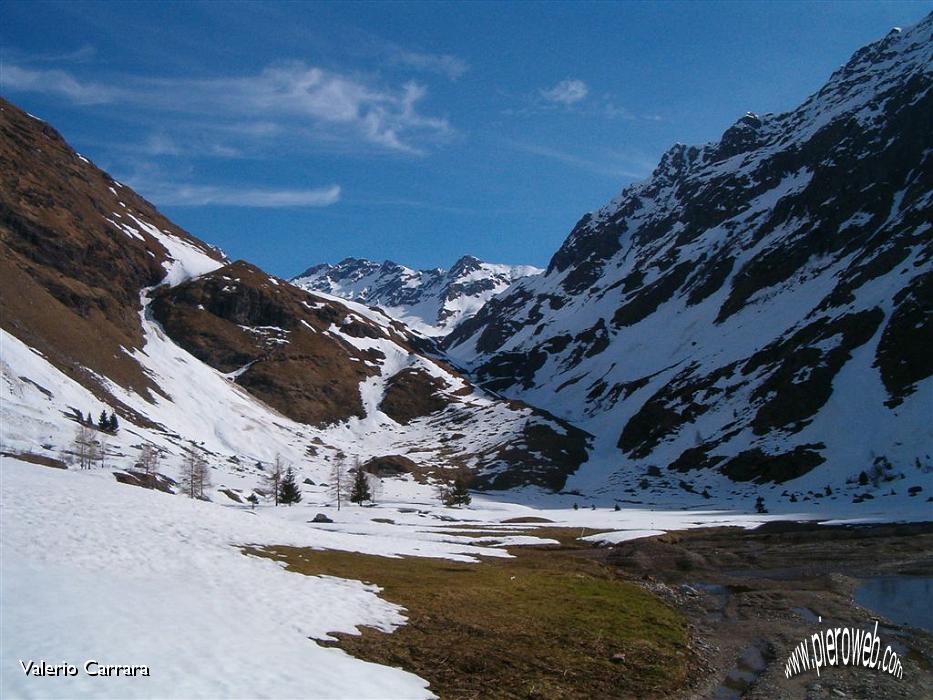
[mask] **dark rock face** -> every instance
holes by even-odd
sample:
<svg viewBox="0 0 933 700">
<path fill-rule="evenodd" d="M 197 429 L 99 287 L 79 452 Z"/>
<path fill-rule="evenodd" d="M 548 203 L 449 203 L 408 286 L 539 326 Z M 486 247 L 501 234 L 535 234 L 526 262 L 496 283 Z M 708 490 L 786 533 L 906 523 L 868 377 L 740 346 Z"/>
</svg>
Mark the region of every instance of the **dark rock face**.
<svg viewBox="0 0 933 700">
<path fill-rule="evenodd" d="M 470 368 L 480 384 L 515 398 L 523 398 L 595 431 L 616 422 L 619 448 L 633 469 L 659 464 L 683 471 L 715 468 L 736 480 L 786 480 L 857 453 L 868 465 L 877 453 L 903 464 L 929 462 L 923 433 L 904 441 L 905 425 L 922 424 L 920 414 L 929 410 L 933 299 L 933 186 L 932 95 L 933 15 L 908 31 L 894 32 L 858 52 L 799 108 L 781 115 L 746 115 L 726 130 L 718 144 L 671 147 L 647 181 L 626 188 L 610 205 L 581 218 L 542 276 L 520 280 L 444 338 L 446 351 Z M 847 407 L 867 403 L 857 417 Z"/>
<path fill-rule="evenodd" d="M 262 400 L 297 421 L 320 426 L 364 415 L 358 387 L 361 381 L 378 372 L 364 360 L 380 360 L 382 354 L 375 351 L 362 352 L 327 330 L 346 316 L 346 310 L 334 303 L 322 301 L 290 285 L 270 283 L 268 275 L 248 263 L 239 261 L 175 287 L 156 289 L 150 309 L 172 339 L 199 359 L 223 372 L 237 374 L 233 379 Z M 356 318 L 353 323 L 367 327 L 367 332 L 385 338 L 381 329 Z"/>
<path fill-rule="evenodd" d="M 422 370 L 405 369 L 395 375 L 389 380 L 379 408 L 384 413 L 400 424 L 408 424 L 414 419 L 442 410 L 450 404 L 450 400 L 440 392 L 446 386 L 442 380 L 432 377 Z"/>
<path fill-rule="evenodd" d="M 369 460 L 362 465 L 362 469 L 368 473 L 375 475 L 381 478 L 402 476 L 406 474 L 413 474 L 417 473 L 421 470 L 414 461 L 402 455 L 385 455 L 387 456 L 375 457 Z"/>
<path fill-rule="evenodd" d="M 506 467 L 497 469 L 494 463 L 483 471 L 472 485 L 476 488 L 500 490 L 532 485 L 544 487 L 553 491 L 558 491 L 563 488 L 568 477 L 575 472 L 588 457 L 588 448 L 591 435 L 563 421 L 554 421 L 553 416 L 547 415 L 547 420 L 533 420 L 525 424 L 521 438 L 504 443 L 496 452 L 495 461 Z"/>
</svg>

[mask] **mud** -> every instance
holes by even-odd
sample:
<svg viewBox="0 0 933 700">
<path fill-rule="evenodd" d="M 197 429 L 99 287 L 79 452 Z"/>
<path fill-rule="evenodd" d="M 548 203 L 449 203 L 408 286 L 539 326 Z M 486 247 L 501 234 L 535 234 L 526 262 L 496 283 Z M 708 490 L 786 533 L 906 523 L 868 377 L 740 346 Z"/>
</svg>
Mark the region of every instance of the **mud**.
<svg viewBox="0 0 933 700">
<path fill-rule="evenodd" d="M 638 540 L 598 550 L 619 576 L 635 581 L 678 607 L 690 620 L 691 655 L 694 667 L 690 686 L 682 698 L 933 698 L 933 634 L 887 618 L 856 603 L 853 595 L 862 581 L 876 577 L 930 577 L 933 573 L 933 523 L 902 525 L 827 526 L 814 523 L 771 523 L 756 529 L 722 528 L 687 531 Z M 889 645 L 902 657 L 903 677 L 899 679 L 876 670 L 850 666 L 804 671 L 792 679 L 785 678 L 785 663 L 794 646 L 820 629 L 835 625 L 873 628 L 876 619 L 882 645 Z M 933 601 L 917 599 L 910 603 L 926 610 Z"/>
</svg>

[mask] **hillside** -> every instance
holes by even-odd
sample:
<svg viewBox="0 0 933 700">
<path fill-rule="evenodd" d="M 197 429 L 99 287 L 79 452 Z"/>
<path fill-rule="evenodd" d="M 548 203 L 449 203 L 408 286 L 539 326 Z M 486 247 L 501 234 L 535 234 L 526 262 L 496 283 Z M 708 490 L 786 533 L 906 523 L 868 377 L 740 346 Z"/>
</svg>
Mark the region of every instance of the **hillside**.
<svg viewBox="0 0 933 700">
<path fill-rule="evenodd" d="M 825 487 L 847 487 L 847 499 L 902 498 L 907 484 L 930 484 L 933 401 L 931 222 L 931 64 L 933 17 L 906 31 L 897 30 L 855 53 L 818 92 L 790 113 L 742 116 L 715 144 L 671 147 L 647 181 L 627 187 L 611 203 L 581 219 L 542 275 L 518 281 L 445 338 L 445 348 L 484 386 L 548 409 L 598 436 L 597 455 L 570 485 L 591 492 L 661 493 L 663 484 L 727 493 L 729 481 L 742 482 L 785 503 L 822 497 Z M 868 473 L 870 486 L 857 488 L 861 471 Z"/>
<path fill-rule="evenodd" d="M 388 463 L 403 482 L 427 491 L 426 479 L 463 468 L 478 475 L 476 484 L 501 488 L 529 483 L 556 489 L 586 456 L 586 434 L 520 402 L 503 400 L 474 386 L 439 355 L 431 342 L 381 313 L 363 306 L 309 293 L 241 261 L 229 262 L 222 253 L 168 222 L 150 204 L 73 151 L 50 126 L 5 101 L 0 108 L 0 152 L 4 178 L 0 205 L 2 361 L 3 452 L 54 463 L 71 461 L 72 438 L 83 416 L 112 409 L 124 427 L 108 442 L 106 459 L 124 464 L 145 442 L 165 451 L 167 472 L 174 473 L 186 452 L 202 452 L 219 472 L 215 482 L 250 493 L 276 453 L 323 479 L 339 453 L 383 474 Z"/>
</svg>

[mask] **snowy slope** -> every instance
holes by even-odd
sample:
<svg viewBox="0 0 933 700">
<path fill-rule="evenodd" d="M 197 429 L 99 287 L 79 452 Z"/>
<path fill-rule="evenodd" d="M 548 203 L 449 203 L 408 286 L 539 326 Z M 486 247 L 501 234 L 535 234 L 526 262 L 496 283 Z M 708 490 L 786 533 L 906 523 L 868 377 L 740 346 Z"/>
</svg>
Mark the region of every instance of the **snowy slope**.
<svg viewBox="0 0 933 700">
<path fill-rule="evenodd" d="M 567 485 L 586 491 L 623 492 L 644 497 L 689 486 L 721 497 L 779 483 L 773 499 L 819 498 L 827 485 L 847 489 L 847 498 L 887 498 L 891 509 L 908 500 L 907 486 L 922 486 L 924 501 L 933 486 L 933 390 L 931 357 L 933 289 L 931 199 L 933 18 L 905 31 L 896 31 L 858 52 L 799 108 L 781 115 L 746 115 L 725 132 L 720 142 L 699 147 L 673 146 L 647 181 L 629 187 L 603 208 L 582 218 L 542 275 L 518 281 L 445 338 L 446 348 L 486 386 L 548 409 L 598 436 L 597 455 Z M 865 469 L 873 483 L 862 489 L 851 483 Z"/>
<path fill-rule="evenodd" d="M 434 337 L 445 335 L 461 321 L 471 317 L 491 298 L 518 279 L 542 273 L 541 269 L 530 266 L 502 265 L 483 262 L 471 256 L 463 256 L 449 269 L 416 270 L 388 261 L 381 263 L 348 258 L 335 265 L 322 264 L 310 268 L 292 280 L 293 284 L 311 291 L 317 291 L 379 307 L 417 332 Z"/>
<path fill-rule="evenodd" d="M 176 477 L 186 453 L 203 453 L 215 473 L 212 498 L 227 499 L 217 491 L 225 487 L 251 493 L 277 454 L 298 468 L 303 478 L 324 481 L 338 453 L 350 463 L 388 457 L 405 457 L 412 469 L 398 480 L 412 493 L 431 492 L 430 479 L 460 468 L 474 471 L 486 485 L 501 487 L 531 483 L 556 489 L 586 456 L 585 436 L 544 413 L 478 389 L 439 355 L 434 344 L 379 311 L 331 296 L 307 293 L 242 261 L 229 262 L 220 252 L 173 225 L 149 203 L 74 152 L 56 131 L 5 101 L 0 101 L 0 249 L 0 418 L 0 448 L 4 453 L 72 464 L 77 417 L 114 410 L 122 426 L 117 436 L 94 433 L 105 444 L 109 469 L 131 470 L 142 446 L 148 442 L 165 453 L 160 470 Z M 555 456 L 541 464 L 542 449 Z"/>
</svg>

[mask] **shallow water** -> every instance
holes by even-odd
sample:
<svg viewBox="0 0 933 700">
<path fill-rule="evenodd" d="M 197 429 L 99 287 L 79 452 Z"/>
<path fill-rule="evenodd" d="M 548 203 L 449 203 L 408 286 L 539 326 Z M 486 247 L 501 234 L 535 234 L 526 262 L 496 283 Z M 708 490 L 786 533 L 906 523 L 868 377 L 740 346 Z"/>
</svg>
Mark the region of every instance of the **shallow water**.
<svg viewBox="0 0 933 700">
<path fill-rule="evenodd" d="M 854 592 L 855 601 L 861 605 L 878 613 L 894 622 L 920 628 L 933 633 L 933 577 L 905 576 L 883 576 L 863 579 Z"/>
</svg>

